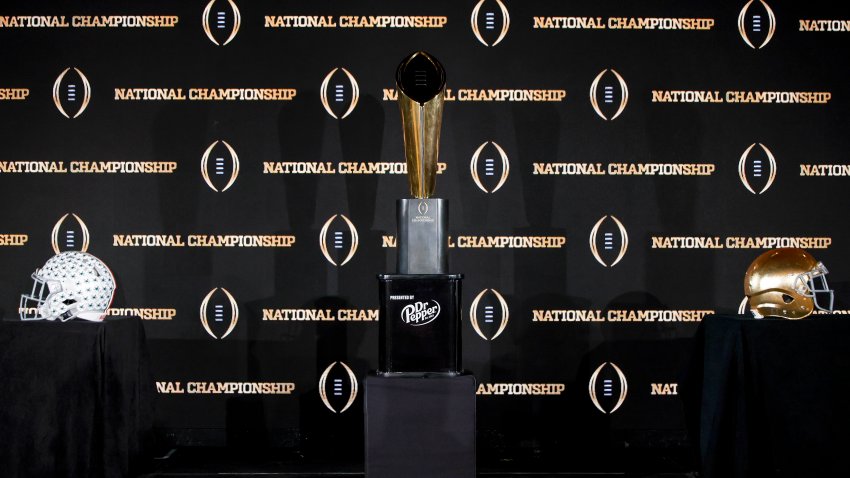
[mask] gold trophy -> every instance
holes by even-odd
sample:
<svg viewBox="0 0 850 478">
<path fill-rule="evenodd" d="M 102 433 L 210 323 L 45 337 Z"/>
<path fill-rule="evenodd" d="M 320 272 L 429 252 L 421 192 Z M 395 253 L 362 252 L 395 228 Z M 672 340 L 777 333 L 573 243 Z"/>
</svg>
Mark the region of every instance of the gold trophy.
<svg viewBox="0 0 850 478">
<path fill-rule="evenodd" d="M 447 244 L 448 205 L 445 199 L 432 198 L 435 189 L 443 106 L 446 85 L 444 69 L 437 59 L 423 51 L 417 51 L 403 60 L 396 71 L 396 82 L 399 108 L 401 113 L 408 180 L 413 199 L 400 199 L 397 203 L 398 235 L 398 274 L 445 274 L 448 268 Z"/>
<path fill-rule="evenodd" d="M 460 332 L 462 274 L 448 274 L 448 203 L 446 199 L 434 198 L 443 103 L 446 87 L 445 71 L 439 61 L 426 52 L 418 51 L 406 57 L 397 68 L 396 79 L 410 192 L 413 198 L 397 200 L 397 274 L 379 274 L 379 373 L 389 376 L 399 375 L 443 374 L 454 376 L 461 373 Z"/>
<path fill-rule="evenodd" d="M 437 60 L 426 52 L 418 51 L 405 58 L 396 70 L 396 83 L 402 122 L 411 198 L 397 201 L 398 234 L 397 243 L 398 273 L 377 275 L 379 292 L 378 369 L 364 380 L 365 471 L 368 478 L 393 478 L 405 476 L 475 477 L 475 378 L 462 370 L 461 335 L 461 302 L 462 274 L 447 274 L 447 200 L 434 198 L 441 119 L 446 82 L 444 69 Z M 434 428 L 422 425 L 435 422 Z"/>
<path fill-rule="evenodd" d="M 396 83 L 402 122 L 410 191 L 413 198 L 397 200 L 398 235 L 397 240 L 397 274 L 379 274 L 379 373 L 389 376 L 399 375 L 446 374 L 452 376 L 461 373 L 460 332 L 462 274 L 448 274 L 448 239 L 447 234 L 448 200 L 434 197 L 442 109 L 446 83 L 444 69 L 436 59 L 427 53 L 420 51 L 410 55 L 402 61 L 396 72 Z"/>
</svg>

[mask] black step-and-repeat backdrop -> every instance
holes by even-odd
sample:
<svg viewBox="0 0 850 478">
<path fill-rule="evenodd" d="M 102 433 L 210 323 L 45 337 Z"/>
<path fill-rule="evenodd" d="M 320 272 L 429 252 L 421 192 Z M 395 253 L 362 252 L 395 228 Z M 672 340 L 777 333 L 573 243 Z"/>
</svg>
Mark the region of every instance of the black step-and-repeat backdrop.
<svg viewBox="0 0 850 478">
<path fill-rule="evenodd" d="M 321 459 L 362 457 L 362 380 L 377 364 L 377 273 L 395 271 L 395 200 L 408 194 L 393 73 L 401 58 L 422 48 L 442 60 L 449 79 L 436 195 L 451 200 L 451 272 L 464 273 L 463 359 L 478 380 L 478 443 L 483 456 L 548 459 L 565 467 L 621 467 L 686 443 L 678 375 L 689 355 L 689 339 L 705 314 L 739 310 L 744 269 L 761 251 L 775 247 L 804 247 L 829 267 L 839 309 L 847 306 L 850 229 L 845 225 L 850 179 L 846 50 L 850 41 L 850 12 L 826 1 L 576 2 L 493 0 L 398 2 L 197 0 L 116 2 L 5 2 L 0 9 L 0 37 L 4 52 L 0 78 L 0 307 L 7 319 L 17 315 L 18 295 L 29 287 L 29 274 L 57 251 L 86 250 L 105 260 L 119 283 L 112 314 L 142 316 L 149 341 L 158 393 L 157 424 L 164 440 L 177 444 L 287 446 Z"/>
</svg>

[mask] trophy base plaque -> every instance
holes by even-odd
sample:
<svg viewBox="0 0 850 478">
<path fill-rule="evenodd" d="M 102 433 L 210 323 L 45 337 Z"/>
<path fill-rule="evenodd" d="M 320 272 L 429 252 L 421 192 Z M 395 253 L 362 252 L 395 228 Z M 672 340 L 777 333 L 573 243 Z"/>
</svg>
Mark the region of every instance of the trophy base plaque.
<svg viewBox="0 0 850 478">
<path fill-rule="evenodd" d="M 397 213 L 398 235 L 397 242 L 398 264 L 397 269 L 400 274 L 445 274 L 448 269 L 447 239 L 448 215 L 448 200 L 435 198 L 425 199 L 397 199 Z"/>
<path fill-rule="evenodd" d="M 461 308 L 460 298 L 462 275 L 458 274 L 378 274 L 380 307 L 379 312 L 379 374 L 394 374 L 419 375 L 427 373 L 456 375 L 461 372 L 460 326 Z"/>
</svg>

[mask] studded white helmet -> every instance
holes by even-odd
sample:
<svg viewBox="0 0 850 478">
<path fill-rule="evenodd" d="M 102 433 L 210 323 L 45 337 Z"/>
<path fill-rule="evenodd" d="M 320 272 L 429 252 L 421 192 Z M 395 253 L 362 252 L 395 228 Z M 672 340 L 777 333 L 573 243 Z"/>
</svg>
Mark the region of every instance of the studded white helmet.
<svg viewBox="0 0 850 478">
<path fill-rule="evenodd" d="M 75 251 L 70 251 L 58 254 L 49 259 L 42 268 L 38 269 L 32 274 L 33 288 L 31 294 L 21 294 L 19 313 L 21 320 L 57 320 L 66 321 L 76 318 L 92 321 L 99 321 L 103 319 L 112 302 L 115 289 L 115 280 L 109 268 L 100 260 L 91 254 Z"/>
</svg>

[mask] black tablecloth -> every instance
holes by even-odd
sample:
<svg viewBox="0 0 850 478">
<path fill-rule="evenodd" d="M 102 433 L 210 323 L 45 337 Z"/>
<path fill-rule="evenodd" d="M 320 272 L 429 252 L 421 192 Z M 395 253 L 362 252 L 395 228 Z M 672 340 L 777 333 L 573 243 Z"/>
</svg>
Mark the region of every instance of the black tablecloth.
<svg viewBox="0 0 850 478">
<path fill-rule="evenodd" d="M 70 321 L 65 323 L 40 321 L 0 321 L 0 469 L 2 477 L 61 477 L 111 477 L 130 476 L 137 472 L 151 436 L 154 392 L 142 324 L 138 317 L 108 319 L 103 322 Z"/>
<path fill-rule="evenodd" d="M 372 375 L 367 377 L 364 384 L 365 444 L 365 474 L 371 478 L 472 478 L 476 477 L 476 379 L 467 373 L 455 376 L 439 376 L 407 377 Z"/>
<path fill-rule="evenodd" d="M 695 354 L 687 377 L 681 391 L 690 417 L 691 436 L 697 438 L 704 477 L 803 476 L 845 476 L 850 466 L 850 399 L 850 318 L 838 316 L 818 316 L 796 321 L 777 319 L 755 319 L 738 316 L 707 316 L 697 332 Z"/>
</svg>

